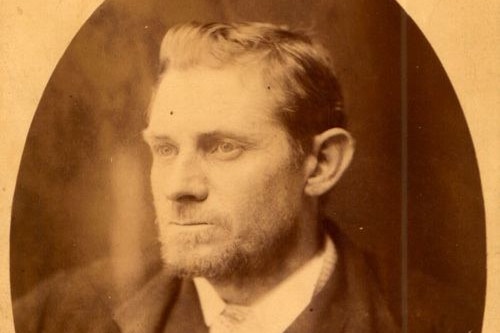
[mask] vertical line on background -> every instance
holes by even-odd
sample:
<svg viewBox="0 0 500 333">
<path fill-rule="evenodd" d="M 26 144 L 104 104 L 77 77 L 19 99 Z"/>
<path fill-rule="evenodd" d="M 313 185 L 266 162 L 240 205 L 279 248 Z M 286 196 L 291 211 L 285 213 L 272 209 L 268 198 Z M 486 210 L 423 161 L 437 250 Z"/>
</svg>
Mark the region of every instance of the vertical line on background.
<svg viewBox="0 0 500 333">
<path fill-rule="evenodd" d="M 401 32 L 400 41 L 400 50 L 401 72 L 400 82 L 401 104 L 401 291 L 402 331 L 404 333 L 408 332 L 408 76 L 408 58 L 407 15 L 402 8 L 401 13 L 400 28 Z"/>
</svg>

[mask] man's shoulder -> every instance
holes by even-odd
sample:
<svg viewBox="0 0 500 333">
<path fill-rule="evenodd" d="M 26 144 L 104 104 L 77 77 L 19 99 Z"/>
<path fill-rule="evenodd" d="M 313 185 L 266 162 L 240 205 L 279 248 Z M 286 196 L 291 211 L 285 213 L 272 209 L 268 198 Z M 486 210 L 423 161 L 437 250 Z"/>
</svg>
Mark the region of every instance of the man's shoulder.
<svg viewBox="0 0 500 333">
<path fill-rule="evenodd" d="M 116 262 L 108 259 L 103 259 L 72 270 L 58 272 L 42 282 L 32 290 L 15 301 L 13 310 L 17 333 L 35 332 L 120 332 L 119 327 L 115 320 L 115 312 L 144 288 L 151 280 L 156 279 L 155 283 L 168 286 L 175 285 L 173 278 L 161 272 L 161 268 L 153 270 L 139 280 L 131 278 L 129 281 L 117 278 L 113 272 Z M 170 289 L 166 287 L 162 296 L 168 298 Z"/>
<path fill-rule="evenodd" d="M 46 279 L 26 294 L 15 301 L 13 310 L 17 333 L 45 331 L 51 332 L 64 331 L 82 331 L 89 328 L 90 323 L 100 322 L 104 324 L 106 318 L 110 318 L 110 311 L 114 297 L 112 288 L 107 288 L 109 282 L 107 277 L 106 262 L 97 262 L 84 267 L 56 273 Z M 111 327 L 107 327 L 108 331 L 112 332 Z"/>
<path fill-rule="evenodd" d="M 342 313 L 345 317 L 344 328 L 345 332 L 398 332 L 397 324 L 392 313 L 389 309 L 389 305 L 385 296 L 381 290 L 378 279 L 365 253 L 349 239 L 347 235 L 334 227 L 330 227 L 328 232 L 334 241 L 338 254 L 338 262 L 332 280 L 330 293 L 330 297 L 337 303 L 334 305 L 342 307 Z"/>
</svg>

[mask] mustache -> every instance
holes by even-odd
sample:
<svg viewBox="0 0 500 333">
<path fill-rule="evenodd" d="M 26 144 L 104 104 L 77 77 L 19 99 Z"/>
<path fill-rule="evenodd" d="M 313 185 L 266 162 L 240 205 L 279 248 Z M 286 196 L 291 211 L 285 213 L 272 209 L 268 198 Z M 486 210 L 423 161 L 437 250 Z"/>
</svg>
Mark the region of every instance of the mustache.
<svg viewBox="0 0 500 333">
<path fill-rule="evenodd" d="M 179 202 L 172 201 L 168 202 L 156 203 L 154 205 L 157 213 L 161 213 L 163 215 L 168 215 L 175 219 L 183 220 L 192 219 L 200 219 L 209 218 L 214 215 L 219 215 L 214 212 L 205 208 L 203 208 L 198 205 L 188 202 Z"/>
<path fill-rule="evenodd" d="M 179 212 L 174 210 L 167 209 L 165 210 L 157 210 L 156 215 L 156 222 L 165 225 L 171 224 L 178 225 L 212 225 L 222 227 L 225 229 L 230 229 L 231 225 L 230 221 L 226 218 L 217 213 L 211 212 L 192 211 L 187 212 L 183 210 L 180 215 Z"/>
</svg>

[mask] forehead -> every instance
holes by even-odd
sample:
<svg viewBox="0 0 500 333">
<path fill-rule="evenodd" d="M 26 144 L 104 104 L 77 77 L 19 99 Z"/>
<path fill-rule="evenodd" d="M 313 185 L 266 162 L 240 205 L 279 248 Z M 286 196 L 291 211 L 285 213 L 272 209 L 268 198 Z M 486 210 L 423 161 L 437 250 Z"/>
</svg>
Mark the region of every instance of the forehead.
<svg viewBox="0 0 500 333">
<path fill-rule="evenodd" d="M 271 87 L 265 82 L 259 69 L 255 67 L 228 66 L 222 69 L 196 68 L 184 70 L 170 70 L 166 73 L 157 90 L 151 105 L 149 125 L 147 131 L 161 133 L 167 130 L 171 132 L 177 130 L 188 132 L 192 131 L 201 132 L 217 130 L 229 130 L 254 131 L 263 126 L 278 125 L 273 114 L 276 102 Z"/>
</svg>

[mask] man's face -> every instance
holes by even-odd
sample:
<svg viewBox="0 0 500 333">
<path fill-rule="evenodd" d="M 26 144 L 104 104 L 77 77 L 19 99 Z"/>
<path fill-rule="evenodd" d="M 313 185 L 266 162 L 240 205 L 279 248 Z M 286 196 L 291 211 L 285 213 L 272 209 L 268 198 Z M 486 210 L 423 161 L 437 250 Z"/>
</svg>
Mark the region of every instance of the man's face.
<svg viewBox="0 0 500 333">
<path fill-rule="evenodd" d="M 232 273 L 260 269 L 279 262 L 300 236 L 300 223 L 299 214 L 303 200 L 304 177 L 302 170 L 295 165 L 287 134 L 273 116 L 274 100 L 258 69 L 230 67 L 219 70 L 198 68 L 180 71 L 172 70 L 168 72 L 159 87 L 152 105 L 149 125 L 144 134 L 153 154 L 151 180 L 163 257 L 166 264 L 179 274 L 192 276 L 225 277 Z"/>
</svg>

